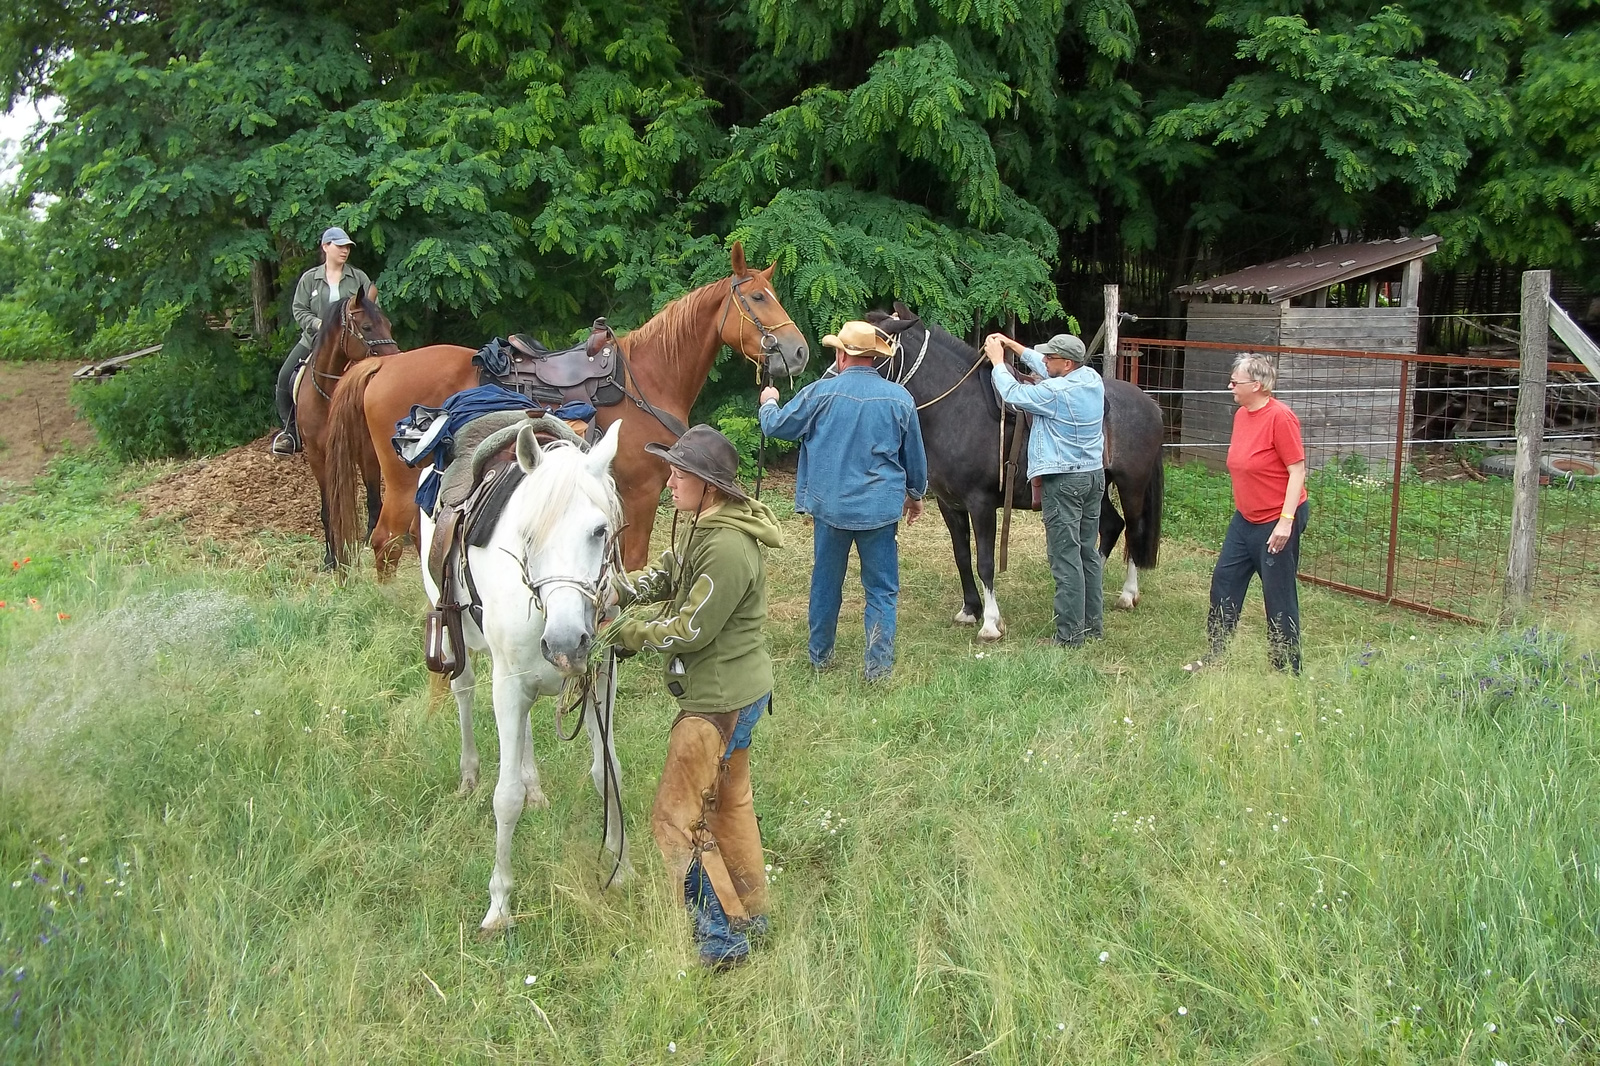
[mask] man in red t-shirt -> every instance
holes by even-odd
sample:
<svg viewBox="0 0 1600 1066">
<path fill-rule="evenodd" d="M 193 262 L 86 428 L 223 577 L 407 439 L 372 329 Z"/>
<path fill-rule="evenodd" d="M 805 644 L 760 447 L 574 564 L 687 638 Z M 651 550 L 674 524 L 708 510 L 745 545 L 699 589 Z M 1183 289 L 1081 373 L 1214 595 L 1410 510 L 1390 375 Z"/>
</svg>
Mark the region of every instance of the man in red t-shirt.
<svg viewBox="0 0 1600 1066">
<path fill-rule="evenodd" d="M 1276 368 L 1268 356 L 1242 352 L 1233 363 L 1229 386 L 1238 405 L 1227 457 L 1236 511 L 1227 530 L 1212 577 L 1207 628 L 1213 658 L 1219 655 L 1237 625 L 1251 577 L 1259 574 L 1268 623 L 1270 656 L 1274 667 L 1300 673 L 1300 626 L 1296 578 L 1300 538 L 1308 518 L 1305 453 L 1299 420 L 1293 411 L 1271 394 L 1276 382 Z M 1205 666 L 1206 659 L 1185 666 L 1190 673 Z"/>
</svg>

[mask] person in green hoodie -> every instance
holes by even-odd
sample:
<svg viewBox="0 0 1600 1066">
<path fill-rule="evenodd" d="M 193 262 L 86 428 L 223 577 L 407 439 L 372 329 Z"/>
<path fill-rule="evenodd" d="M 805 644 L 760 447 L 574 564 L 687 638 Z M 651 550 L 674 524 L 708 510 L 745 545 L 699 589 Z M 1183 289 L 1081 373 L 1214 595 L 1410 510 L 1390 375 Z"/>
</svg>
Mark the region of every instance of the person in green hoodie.
<svg viewBox="0 0 1600 1066">
<path fill-rule="evenodd" d="M 661 603 L 654 618 L 633 618 L 627 611 L 610 626 L 611 642 L 628 652 L 655 651 L 662 656 L 667 688 L 680 704 L 651 816 L 653 835 L 693 917 L 695 943 L 702 964 L 722 970 L 747 960 L 751 935 L 764 933 L 767 923 L 767 884 L 750 778 L 749 749 L 753 728 L 772 703 L 773 673 L 763 631 L 767 615 L 766 573 L 762 547 L 781 547 L 781 532 L 769 507 L 748 497 L 735 481 L 739 459 L 732 442 L 708 425 L 690 428 L 672 448 L 645 445 L 672 467 L 668 482 L 676 512 L 672 547 L 662 554 L 658 567 L 619 577 L 615 584 L 619 604 Z"/>
</svg>

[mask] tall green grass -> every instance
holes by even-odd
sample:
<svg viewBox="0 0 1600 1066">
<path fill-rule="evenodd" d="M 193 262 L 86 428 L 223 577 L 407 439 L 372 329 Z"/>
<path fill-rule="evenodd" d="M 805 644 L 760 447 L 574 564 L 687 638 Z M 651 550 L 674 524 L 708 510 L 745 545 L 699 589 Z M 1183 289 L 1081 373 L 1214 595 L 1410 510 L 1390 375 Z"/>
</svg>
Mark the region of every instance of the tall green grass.
<svg viewBox="0 0 1600 1066">
<path fill-rule="evenodd" d="M 1306 589 L 1307 677 L 1271 673 L 1256 599 L 1227 662 L 1193 679 L 1179 665 L 1200 649 L 1209 556 L 1169 543 L 1136 613 L 1109 618 L 1105 642 L 1068 655 L 1033 643 L 1048 632 L 1049 586 L 1036 517 L 1020 515 L 1000 592 L 1010 635 L 990 648 L 948 623 L 959 603 L 943 529 L 931 518 L 905 533 L 899 664 L 887 687 L 860 681 L 860 591 L 847 596 L 837 669 L 814 675 L 803 652 L 810 535 L 801 519 L 784 518 L 788 545 L 770 555 L 777 706 L 756 732 L 752 770 L 774 881 L 774 932 L 748 967 L 721 977 L 700 972 L 647 832 L 647 812 L 674 707 L 643 659 L 625 664 L 618 734 L 636 880 L 600 894 L 599 815 L 583 744 L 556 744 L 546 703 L 534 709 L 536 747 L 552 809 L 524 813 L 515 848 L 517 928 L 479 942 L 492 850 L 493 724 L 486 690 L 477 709 L 487 782 L 476 796 L 457 800 L 455 715 L 432 712 L 417 645 L 420 596 L 413 567 L 390 587 L 314 575 L 315 543 L 264 539 L 246 549 L 191 544 L 117 500 L 141 471 L 78 458 L 0 511 L 0 1015 L 0 1059 L 9 1062 L 369 1062 L 1020 1063 L 1579 1063 L 1597 1059 L 1597 627 L 1580 614 L 1500 633 L 1440 624 Z"/>
</svg>

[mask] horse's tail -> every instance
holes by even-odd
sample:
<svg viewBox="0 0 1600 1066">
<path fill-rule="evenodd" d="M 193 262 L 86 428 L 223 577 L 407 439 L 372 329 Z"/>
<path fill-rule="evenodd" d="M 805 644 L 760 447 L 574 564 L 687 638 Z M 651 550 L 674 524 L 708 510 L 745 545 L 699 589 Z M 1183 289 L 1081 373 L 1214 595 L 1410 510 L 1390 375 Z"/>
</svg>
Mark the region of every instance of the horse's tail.
<svg viewBox="0 0 1600 1066">
<path fill-rule="evenodd" d="M 369 446 L 364 406 L 365 393 L 371 379 L 384 365 L 377 359 L 366 359 L 345 373 L 334 392 L 330 405 L 329 422 L 326 502 L 328 510 L 328 526 L 336 563 L 342 566 L 359 557 L 357 550 L 360 543 L 357 487 L 363 482 L 360 459 Z"/>
<path fill-rule="evenodd" d="M 1143 496 L 1143 504 L 1138 521 L 1130 523 L 1126 533 L 1126 543 L 1130 559 L 1140 570 L 1156 567 L 1160 542 L 1164 493 L 1164 463 L 1158 449 L 1152 472 L 1146 480 Z"/>
</svg>

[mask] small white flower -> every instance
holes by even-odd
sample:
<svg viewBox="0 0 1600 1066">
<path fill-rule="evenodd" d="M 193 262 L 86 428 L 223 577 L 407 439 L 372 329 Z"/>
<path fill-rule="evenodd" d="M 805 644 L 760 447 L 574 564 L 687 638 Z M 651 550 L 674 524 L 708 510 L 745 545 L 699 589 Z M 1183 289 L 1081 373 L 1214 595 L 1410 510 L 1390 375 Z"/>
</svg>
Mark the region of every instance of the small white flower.
<svg viewBox="0 0 1600 1066">
<path fill-rule="evenodd" d="M 676 978 L 681 979 L 686 976 L 686 972 L 681 969 L 677 971 Z"/>
<path fill-rule="evenodd" d="M 1065 1027 L 1064 1023 L 1060 1023 L 1058 1022 L 1056 1026 L 1058 1031 L 1064 1031 Z"/>
<path fill-rule="evenodd" d="M 1493 972 L 1492 969 L 1485 969 L 1484 974 L 1485 977 L 1491 976 Z"/>
<path fill-rule="evenodd" d="M 1414 1013 L 1420 1013 L 1422 1008 L 1418 1005 L 1413 1004 L 1410 1009 Z"/>
<path fill-rule="evenodd" d="M 1416 635 L 1411 635 L 1408 639 L 1412 641 L 1414 641 L 1418 639 Z"/>
<path fill-rule="evenodd" d="M 1555 1024 L 1559 1026 L 1565 1024 L 1565 1019 L 1561 1016 L 1555 1016 L 1553 1020 Z"/>
<path fill-rule="evenodd" d="M 773 869 L 772 864 L 766 864 L 764 868 L 766 872 L 770 873 Z"/>
<path fill-rule="evenodd" d="M 303 726 L 303 732 L 309 735 L 312 731 L 310 726 Z"/>
<path fill-rule="evenodd" d="M 63 842 L 67 839 L 66 834 L 61 834 L 63 835 L 58 836 L 58 842 Z"/>
<path fill-rule="evenodd" d="M 532 986 L 537 982 L 537 975 L 528 974 L 524 979 L 525 986 Z"/>
<path fill-rule="evenodd" d="M 668 1048 L 669 1053 L 675 1054 L 677 1050 L 676 1046 L 675 1041 L 669 1041 Z"/>
<path fill-rule="evenodd" d="M 118 890 L 113 893 L 114 898 L 121 897 L 124 895 L 124 891 Z"/>
<path fill-rule="evenodd" d="M 21 884 L 22 884 L 21 880 L 16 880 L 12 882 L 11 887 L 14 889 L 20 888 Z"/>
<path fill-rule="evenodd" d="M 1125 725 L 1132 725 L 1133 721 L 1130 717 L 1124 716 L 1122 720 Z"/>
<path fill-rule="evenodd" d="M 1103 951 L 1099 954 L 1098 959 L 1099 963 L 1103 964 L 1109 961 L 1110 955 L 1108 951 Z"/>
<path fill-rule="evenodd" d="M 1487 923 L 1483 921 L 1480 921 L 1479 926 L 1480 930 L 1487 930 Z"/>
<path fill-rule="evenodd" d="M 1498 1028 L 1495 1022 L 1487 1022 L 1485 1026 L 1486 1031 L 1492 1033 L 1497 1032 Z"/>
<path fill-rule="evenodd" d="M 1509 1064 L 1504 1060 L 1499 1059 L 1495 1059 L 1493 1065 L 1494 1066 L 1509 1066 Z"/>
<path fill-rule="evenodd" d="M 1188 1013 L 1188 1008 L 1185 1006 L 1181 1006 L 1177 1009 L 1177 1013 L 1181 1016 L 1186 1016 Z"/>
<path fill-rule="evenodd" d="M 80 856 L 79 861 L 78 859 L 79 864 L 86 864 L 89 860 L 87 856 Z"/>
<path fill-rule="evenodd" d="M 253 716 L 260 716 L 261 712 L 258 708 L 252 711 Z"/>
<path fill-rule="evenodd" d="M 1227 867 L 1227 860 L 1219 860 L 1219 866 L 1223 867 Z"/>
<path fill-rule="evenodd" d="M 1313 1027 L 1320 1027 L 1320 1021 L 1319 1017 L 1315 1016 L 1310 1016 L 1310 1022 Z"/>
</svg>

